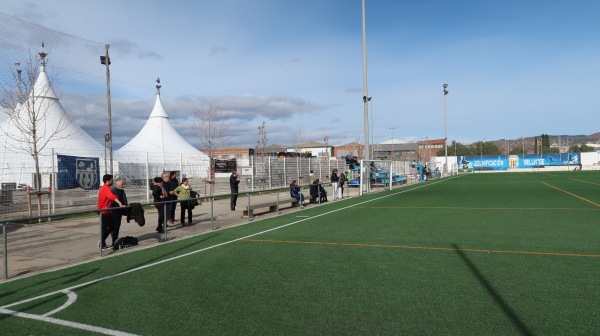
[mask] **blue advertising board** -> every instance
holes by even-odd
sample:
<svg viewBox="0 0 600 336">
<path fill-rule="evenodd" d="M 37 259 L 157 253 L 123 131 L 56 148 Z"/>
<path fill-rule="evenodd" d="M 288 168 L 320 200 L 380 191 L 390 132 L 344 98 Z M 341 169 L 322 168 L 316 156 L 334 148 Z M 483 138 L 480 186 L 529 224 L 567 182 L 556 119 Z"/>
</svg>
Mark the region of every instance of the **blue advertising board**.
<svg viewBox="0 0 600 336">
<path fill-rule="evenodd" d="M 487 155 L 481 156 L 459 156 L 457 159 L 459 169 L 466 170 L 504 170 L 516 168 L 539 168 L 549 166 L 557 166 L 578 165 L 580 162 L 580 155 L 577 153 L 554 153 L 550 154 L 536 154 L 514 155 L 505 156 L 503 155 L 497 155 L 491 156 Z"/>
<path fill-rule="evenodd" d="M 99 158 L 80 157 L 64 155 L 57 155 L 58 168 L 57 179 L 57 189 L 61 190 L 79 188 L 88 189 L 99 189 L 100 172 L 99 171 Z"/>
</svg>

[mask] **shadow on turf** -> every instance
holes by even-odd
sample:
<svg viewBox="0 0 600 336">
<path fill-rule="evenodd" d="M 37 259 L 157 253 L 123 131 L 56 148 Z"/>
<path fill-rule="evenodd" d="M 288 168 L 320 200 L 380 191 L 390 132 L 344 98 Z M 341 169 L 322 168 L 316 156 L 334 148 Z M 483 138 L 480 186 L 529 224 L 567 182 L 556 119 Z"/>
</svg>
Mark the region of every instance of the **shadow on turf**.
<svg viewBox="0 0 600 336">
<path fill-rule="evenodd" d="M 498 292 L 494 288 L 488 280 L 484 277 L 476 266 L 465 254 L 458 245 L 452 244 L 455 251 L 460 257 L 483 287 L 490 295 L 514 325 L 521 335 L 533 335 L 533 333 L 506 302 Z"/>
<path fill-rule="evenodd" d="M 94 273 L 100 269 L 95 268 L 90 270 L 78 272 L 73 273 L 45 280 L 44 284 L 51 284 L 55 280 L 65 279 L 65 281 L 59 283 L 53 284 L 51 286 L 44 288 L 32 293 L 28 293 L 26 297 L 31 297 L 36 295 L 40 293 L 46 292 L 56 287 L 63 287 L 63 286 L 77 281 L 85 277 Z M 37 303 L 27 308 L 34 308 L 38 306 L 42 305 L 54 299 L 54 297 L 50 297 L 46 299 L 41 301 L 34 301 Z M 20 291 L 14 291 L 8 292 L 0 293 L 0 298 L 3 298 L 19 292 Z M 11 316 L 10 315 L 6 315 L 2 314 L 4 315 L 0 315 L 0 321 L 1 321 Z M 65 295 L 63 294 L 56 294 L 59 295 Z"/>
</svg>

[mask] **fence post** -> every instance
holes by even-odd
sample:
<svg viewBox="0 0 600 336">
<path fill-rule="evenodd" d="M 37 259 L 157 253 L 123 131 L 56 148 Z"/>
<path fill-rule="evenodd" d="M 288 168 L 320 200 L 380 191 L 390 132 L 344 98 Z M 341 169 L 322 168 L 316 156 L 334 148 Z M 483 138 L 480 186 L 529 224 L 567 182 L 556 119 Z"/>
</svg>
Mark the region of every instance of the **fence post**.
<svg viewBox="0 0 600 336">
<path fill-rule="evenodd" d="M 393 186 L 393 176 L 394 168 L 393 170 L 394 165 L 394 161 L 393 160 L 390 166 L 389 173 L 390 182 L 389 186 L 389 190 L 392 190 Z"/>
<path fill-rule="evenodd" d="M 252 167 L 251 172 L 252 170 L 251 179 L 251 188 L 249 188 L 253 191 L 254 190 L 255 180 L 254 182 L 255 170 L 255 156 L 252 156 L 251 159 L 251 165 Z"/>
<path fill-rule="evenodd" d="M 279 207 L 279 192 L 278 190 L 276 195 L 277 207 L 277 214 L 280 214 Z"/>
<path fill-rule="evenodd" d="M 103 215 L 102 211 L 100 211 L 99 220 L 99 237 L 98 246 L 100 251 L 100 255 L 102 258 L 103 254 L 103 248 L 102 244 L 103 240 L 102 241 L 103 233 L 103 228 L 102 223 Z"/>
<path fill-rule="evenodd" d="M 149 156 L 147 151 L 146 154 L 146 163 L 145 161 L 146 174 L 145 178 L 146 182 L 146 202 L 149 203 L 150 201 L 150 186 L 149 167 Z"/>
<path fill-rule="evenodd" d="M 284 188 L 287 184 L 287 180 L 286 163 L 286 158 L 284 155 L 283 161 L 283 165 L 284 177 L 283 175 L 284 181 Z"/>
<path fill-rule="evenodd" d="M 4 253 L 3 262 L 3 266 L 4 278 L 6 281 L 9 277 L 8 276 L 8 259 L 7 240 L 7 236 L 6 223 L 3 223 L 3 249 Z"/>
<path fill-rule="evenodd" d="M 214 199 L 212 196 L 210 199 L 211 208 L 210 211 L 211 221 L 211 230 L 214 230 Z"/>
<path fill-rule="evenodd" d="M 251 218 L 250 214 L 251 212 L 250 206 L 251 208 L 251 199 L 250 199 L 251 197 L 249 193 L 247 194 L 248 200 L 248 205 L 247 212 L 248 222 L 251 222 Z"/>
<path fill-rule="evenodd" d="M 269 189 L 272 189 L 272 181 L 271 160 L 271 156 L 268 156 L 268 167 L 269 185 Z"/>
<path fill-rule="evenodd" d="M 164 238 L 165 242 L 168 241 L 168 224 L 167 226 L 168 220 L 168 207 L 170 203 L 166 203 L 168 204 L 164 204 L 164 224 L 163 222 L 164 228 L 163 227 L 164 233 Z"/>
</svg>

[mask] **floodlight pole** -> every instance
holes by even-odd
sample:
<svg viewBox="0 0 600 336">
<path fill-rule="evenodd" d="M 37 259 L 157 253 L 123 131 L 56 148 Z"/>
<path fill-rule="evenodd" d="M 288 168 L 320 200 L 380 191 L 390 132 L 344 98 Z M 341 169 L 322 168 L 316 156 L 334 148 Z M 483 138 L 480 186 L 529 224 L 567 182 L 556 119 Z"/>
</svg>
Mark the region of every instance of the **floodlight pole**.
<svg viewBox="0 0 600 336">
<path fill-rule="evenodd" d="M 392 142 L 391 145 L 392 145 L 391 148 L 391 154 L 390 156 L 393 162 L 394 152 L 394 136 L 393 134 L 395 127 L 391 127 L 389 128 L 391 131 L 391 136 L 392 134 L 391 141 Z"/>
<path fill-rule="evenodd" d="M 367 65 L 366 42 L 366 25 L 365 4 L 365 0 L 362 0 L 362 21 L 363 43 L 363 90 L 364 124 L 364 140 L 365 144 L 364 157 L 366 160 L 370 160 L 370 153 L 369 130 L 369 116 L 368 103 L 371 98 L 370 98 L 368 94 L 367 77 Z"/>
<path fill-rule="evenodd" d="M 107 106 L 108 118 L 109 150 L 110 165 L 109 168 L 110 174 L 113 174 L 113 148 L 112 125 L 111 101 L 110 86 L 110 67 L 109 49 L 110 45 L 105 43 L 105 61 L 104 63 L 106 67 L 107 94 Z"/>
<path fill-rule="evenodd" d="M 447 175 L 448 163 L 447 140 L 447 136 L 446 107 L 446 95 L 447 97 L 449 91 L 447 90 L 448 86 L 448 84 L 443 84 L 444 100 L 444 140 L 445 160 L 444 171 L 444 175 L 445 177 Z"/>
</svg>

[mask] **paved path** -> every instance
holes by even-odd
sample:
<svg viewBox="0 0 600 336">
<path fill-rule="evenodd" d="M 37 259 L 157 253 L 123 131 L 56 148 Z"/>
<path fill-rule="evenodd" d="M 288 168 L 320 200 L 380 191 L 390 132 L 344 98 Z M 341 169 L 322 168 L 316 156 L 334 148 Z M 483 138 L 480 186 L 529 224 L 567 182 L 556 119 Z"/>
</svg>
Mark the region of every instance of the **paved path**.
<svg viewBox="0 0 600 336">
<path fill-rule="evenodd" d="M 8 249 L 8 274 L 10 279 L 16 278 L 83 262 L 101 258 L 97 244 L 99 237 L 99 217 L 95 215 L 93 217 L 26 225 L 7 225 Z M 247 203 L 247 198 L 240 196 L 236 212 L 229 209 L 229 199 L 216 200 L 213 205 L 214 218 L 212 225 L 210 218 L 210 202 L 205 202 L 193 210 L 193 226 L 183 227 L 178 223 L 169 228 L 168 235 L 169 240 L 174 240 L 189 236 L 201 234 L 246 223 L 249 219 L 242 217 L 242 209 Z M 164 235 L 154 232 L 157 225 L 158 213 L 156 209 L 145 210 L 146 225 L 141 227 L 133 221 L 128 223 L 123 219 L 120 232 L 120 237 L 133 236 L 138 238 L 140 246 L 156 245 L 164 241 Z M 101 253 L 105 256 L 117 253 L 125 253 L 136 249 L 136 247 L 117 251 L 106 249 Z M 289 203 L 282 207 L 281 212 L 286 213 L 300 211 L 300 207 L 291 208 Z M 273 195 L 252 196 L 253 203 L 267 198 L 274 199 Z M 260 213 L 255 218 L 277 217 L 277 213 Z M 357 196 L 357 190 L 352 188 L 349 196 Z M 288 193 L 280 193 L 280 197 L 290 198 Z M 5 257 L 3 248 L 0 252 L 0 261 Z M 176 211 L 176 218 L 179 218 L 179 205 Z M 3 272 L 0 281 L 5 281 Z M 111 238 L 107 237 L 107 243 L 111 243 Z M 308 207 L 319 206 L 315 204 Z M 306 195 L 308 190 L 303 191 Z"/>
</svg>

